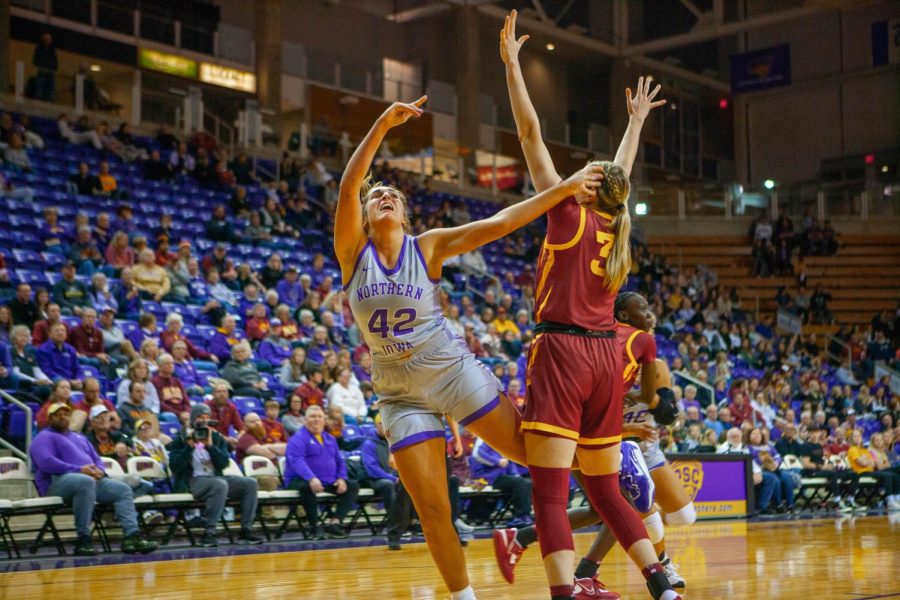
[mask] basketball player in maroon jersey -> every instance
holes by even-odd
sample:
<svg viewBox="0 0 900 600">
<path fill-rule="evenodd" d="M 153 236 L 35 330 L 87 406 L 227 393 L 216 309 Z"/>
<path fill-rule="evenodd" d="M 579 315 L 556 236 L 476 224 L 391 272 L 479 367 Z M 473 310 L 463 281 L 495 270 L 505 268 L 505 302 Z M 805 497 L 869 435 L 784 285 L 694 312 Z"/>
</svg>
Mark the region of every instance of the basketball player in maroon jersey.
<svg viewBox="0 0 900 600">
<path fill-rule="evenodd" d="M 680 598 L 669 583 L 640 518 L 622 496 L 618 486 L 623 403 L 622 358 L 615 331 L 614 300 L 630 269 L 629 238 L 631 223 L 626 203 L 630 192 L 629 176 L 638 149 L 641 126 L 649 112 L 666 101 L 653 101 L 661 86 L 651 90 L 652 77 L 641 77 L 634 96 L 626 89 L 629 124 L 613 162 L 600 162 L 606 174 L 595 201 L 581 206 L 573 197 L 548 210 L 548 228 L 538 265 L 535 308 L 536 334 L 530 350 L 526 379 L 526 411 L 522 422 L 528 466 L 533 482 L 533 501 L 542 553 L 552 600 L 574 600 L 574 545 L 566 513 L 570 467 L 576 454 L 583 474 L 584 488 L 590 502 L 643 573 L 654 600 L 675 600 Z M 515 10 L 507 19 L 499 38 L 514 116 L 531 177 L 538 191 L 550 188 L 561 181 L 541 136 L 538 118 L 529 98 L 518 62 L 519 49 L 527 37 L 515 38 Z"/>
</svg>

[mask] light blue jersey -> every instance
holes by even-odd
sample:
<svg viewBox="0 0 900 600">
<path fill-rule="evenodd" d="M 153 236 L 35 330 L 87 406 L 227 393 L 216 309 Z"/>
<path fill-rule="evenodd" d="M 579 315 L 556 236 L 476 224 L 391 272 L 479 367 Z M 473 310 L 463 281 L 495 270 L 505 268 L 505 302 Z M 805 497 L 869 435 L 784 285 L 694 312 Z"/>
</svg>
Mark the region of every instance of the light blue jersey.
<svg viewBox="0 0 900 600">
<path fill-rule="evenodd" d="M 372 242 L 368 242 L 358 257 L 346 289 L 354 316 L 375 361 L 385 363 L 395 363 L 407 360 L 437 335 L 446 336 L 440 305 L 440 283 L 428 277 L 427 268 L 416 238 L 406 235 L 396 266 L 391 270 L 382 265 Z"/>
</svg>

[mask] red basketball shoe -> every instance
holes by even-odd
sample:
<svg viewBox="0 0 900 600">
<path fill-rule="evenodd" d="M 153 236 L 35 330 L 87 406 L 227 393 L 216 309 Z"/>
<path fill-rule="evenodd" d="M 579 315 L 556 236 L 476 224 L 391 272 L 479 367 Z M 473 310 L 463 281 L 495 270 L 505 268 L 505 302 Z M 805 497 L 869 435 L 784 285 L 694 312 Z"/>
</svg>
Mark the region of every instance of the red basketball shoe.
<svg viewBox="0 0 900 600">
<path fill-rule="evenodd" d="M 507 529 L 495 529 L 492 536 L 496 560 L 499 568 L 505 580 L 509 583 L 514 583 L 514 570 L 519 561 L 521 556 L 525 550 L 518 542 L 516 538 L 517 529 L 513 528 Z"/>
<path fill-rule="evenodd" d="M 574 584 L 574 595 L 576 600 L 618 600 L 621 598 L 620 594 L 607 590 L 604 584 L 595 576 L 590 578 L 576 578 Z"/>
</svg>

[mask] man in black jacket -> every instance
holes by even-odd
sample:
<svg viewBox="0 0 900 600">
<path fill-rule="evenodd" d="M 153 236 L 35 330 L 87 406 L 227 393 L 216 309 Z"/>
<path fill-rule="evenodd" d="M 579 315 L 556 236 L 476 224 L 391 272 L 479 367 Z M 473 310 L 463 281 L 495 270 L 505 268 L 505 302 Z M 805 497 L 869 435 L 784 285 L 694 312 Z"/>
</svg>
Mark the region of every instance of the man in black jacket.
<svg viewBox="0 0 900 600">
<path fill-rule="evenodd" d="M 34 98 L 48 102 L 53 102 L 55 99 L 55 74 L 58 68 L 58 59 L 51 35 L 47 32 L 42 34 L 40 42 L 36 47 L 33 56 L 33 64 L 38 70 L 35 82 Z"/>
<path fill-rule="evenodd" d="M 227 440 L 211 427 L 211 410 L 204 404 L 198 404 L 192 408 L 190 416 L 191 427 L 169 445 L 170 467 L 175 479 L 175 493 L 190 492 L 196 499 L 206 501 L 206 528 L 199 544 L 204 547 L 217 547 L 216 530 L 228 499 L 241 501 L 241 527 L 239 541 L 248 544 L 258 544 L 263 541 L 251 529 L 256 515 L 258 484 L 254 478 L 234 476 L 224 476 L 223 472 L 229 465 L 230 456 Z"/>
<path fill-rule="evenodd" d="M 21 324 L 26 325 L 29 329 L 33 328 L 34 324 L 39 318 L 37 306 L 33 299 L 31 298 L 32 290 L 29 284 L 25 283 L 20 283 L 17 288 L 16 296 L 9 302 L 9 306 L 14 324 Z"/>
</svg>

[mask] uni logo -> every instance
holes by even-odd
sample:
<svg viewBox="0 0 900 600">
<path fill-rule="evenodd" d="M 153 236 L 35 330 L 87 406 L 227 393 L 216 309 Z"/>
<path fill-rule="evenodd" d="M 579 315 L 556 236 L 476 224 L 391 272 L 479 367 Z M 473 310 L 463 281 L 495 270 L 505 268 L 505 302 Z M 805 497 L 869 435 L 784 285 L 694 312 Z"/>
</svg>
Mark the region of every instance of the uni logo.
<svg viewBox="0 0 900 600">
<path fill-rule="evenodd" d="M 676 461 L 671 464 L 685 489 L 689 495 L 692 502 L 703 485 L 703 478 L 704 476 L 702 463 L 698 461 Z"/>
</svg>

